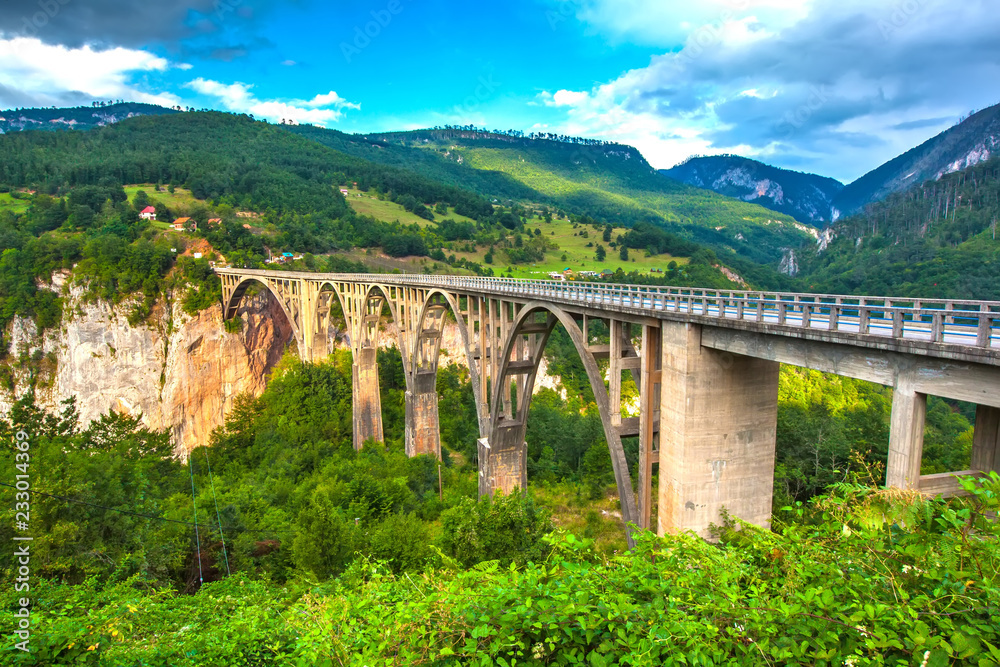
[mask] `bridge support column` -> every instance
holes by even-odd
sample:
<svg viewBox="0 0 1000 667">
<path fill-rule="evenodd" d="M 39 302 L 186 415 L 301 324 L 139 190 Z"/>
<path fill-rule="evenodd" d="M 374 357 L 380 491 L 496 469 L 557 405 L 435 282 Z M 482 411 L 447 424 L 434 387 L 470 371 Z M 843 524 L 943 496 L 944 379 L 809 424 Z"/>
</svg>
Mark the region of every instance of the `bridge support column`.
<svg viewBox="0 0 1000 667">
<path fill-rule="evenodd" d="M 927 395 L 914 390 L 905 378 L 901 378 L 894 390 L 890 426 L 890 438 L 886 474 L 886 486 L 904 489 L 920 489 L 920 471 L 922 455 L 927 404 Z"/>
<path fill-rule="evenodd" d="M 973 440 L 971 470 L 987 473 L 993 471 L 1000 473 L 1000 408 L 979 405 L 977 409 Z"/>
<path fill-rule="evenodd" d="M 690 530 L 709 538 L 709 524 L 720 522 L 720 512 L 724 507 L 733 517 L 765 527 L 770 522 L 775 455 L 779 363 L 721 352 L 701 346 L 701 325 L 663 321 L 662 326 L 662 356 L 660 417 L 658 530 L 660 534 Z"/>
<path fill-rule="evenodd" d="M 428 454 L 440 459 L 441 444 L 438 405 L 438 396 L 436 390 L 436 371 L 434 372 L 417 372 L 414 377 L 412 390 L 408 389 L 405 395 L 405 449 L 407 456 L 411 457 L 423 454 Z"/>
<path fill-rule="evenodd" d="M 364 347 L 354 353 L 354 359 L 352 367 L 353 383 L 353 443 L 355 450 L 360 451 L 367 440 L 382 442 L 384 438 L 383 434 L 376 347 Z"/>
</svg>

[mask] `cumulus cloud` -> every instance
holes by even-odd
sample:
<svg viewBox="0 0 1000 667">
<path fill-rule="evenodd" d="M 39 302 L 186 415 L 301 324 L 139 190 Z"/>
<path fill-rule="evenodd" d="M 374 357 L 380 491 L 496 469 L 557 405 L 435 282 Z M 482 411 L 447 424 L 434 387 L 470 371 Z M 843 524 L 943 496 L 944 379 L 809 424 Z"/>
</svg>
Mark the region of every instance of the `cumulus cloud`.
<svg viewBox="0 0 1000 667">
<path fill-rule="evenodd" d="M 167 60 L 145 51 L 125 48 L 98 50 L 88 46 L 74 48 L 45 44 L 36 38 L 0 39 L 0 60 L 4 65 L 0 72 L 0 106 L 60 106 L 86 104 L 95 99 L 119 99 L 171 106 L 178 103 L 178 98 L 168 94 L 154 94 L 146 92 L 133 83 L 133 77 L 144 73 L 165 71 L 171 65 Z"/>
<path fill-rule="evenodd" d="M 360 110 L 360 105 L 346 100 L 333 91 L 325 94 L 319 94 L 309 100 L 260 100 L 253 94 L 251 85 L 240 82 L 228 84 L 202 78 L 198 78 L 186 84 L 187 87 L 203 95 L 214 98 L 227 109 L 235 112 L 252 114 L 256 117 L 277 121 L 285 120 L 300 123 L 327 125 L 340 119 L 346 109 Z"/>
<path fill-rule="evenodd" d="M 564 107 L 567 114 L 561 131 L 602 136 L 638 144 L 655 166 L 668 167 L 692 154 L 739 152 L 792 168 L 812 170 L 850 180 L 945 128 L 964 112 L 1000 101 L 995 82 L 1000 80 L 1000 16 L 988 0 L 970 0 L 960 5 L 943 0 L 914 0 L 904 3 L 851 0 L 814 0 L 802 4 L 804 14 L 772 20 L 765 18 L 766 3 L 746 0 L 744 7 L 691 26 L 678 47 L 654 58 L 646 65 L 587 91 L 542 94 L 544 104 Z M 642 28 L 628 16 L 599 15 L 602 1 L 581 8 L 580 14 L 601 29 L 626 35 Z M 653 5 L 658 3 L 629 0 L 632 5 Z M 784 0 L 772 0 L 775 8 Z"/>
<path fill-rule="evenodd" d="M 577 19 L 605 38 L 614 41 L 656 46 L 671 47 L 683 43 L 694 27 L 743 21 L 749 18 L 764 21 L 769 25 L 779 27 L 793 23 L 806 15 L 813 0 L 702 0 L 686 3 L 657 0 L 554 0 L 564 14 L 567 6 L 575 8 L 574 14 Z"/>
</svg>

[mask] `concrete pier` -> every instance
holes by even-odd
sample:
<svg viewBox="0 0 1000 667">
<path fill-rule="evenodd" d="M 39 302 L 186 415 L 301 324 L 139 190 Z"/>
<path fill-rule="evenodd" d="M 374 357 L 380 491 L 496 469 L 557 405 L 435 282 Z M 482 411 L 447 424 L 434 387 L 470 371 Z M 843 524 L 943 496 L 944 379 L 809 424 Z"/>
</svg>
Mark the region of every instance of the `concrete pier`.
<svg viewBox="0 0 1000 667">
<path fill-rule="evenodd" d="M 720 522 L 720 511 L 724 508 L 734 517 L 762 526 L 769 525 L 774 471 L 779 363 L 731 354 L 701 347 L 701 326 L 694 324 L 663 322 L 662 327 L 662 371 L 660 417 L 658 533 L 692 530 L 708 538 L 710 524 Z"/>
</svg>

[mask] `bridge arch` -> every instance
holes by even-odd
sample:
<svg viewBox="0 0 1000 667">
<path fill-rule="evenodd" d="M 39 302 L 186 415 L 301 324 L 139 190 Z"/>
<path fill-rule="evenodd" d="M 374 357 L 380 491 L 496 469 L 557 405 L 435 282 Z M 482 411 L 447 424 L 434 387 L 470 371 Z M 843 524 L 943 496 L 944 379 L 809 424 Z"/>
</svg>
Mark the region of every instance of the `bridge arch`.
<svg viewBox="0 0 1000 667">
<path fill-rule="evenodd" d="M 586 333 L 573 315 L 553 304 L 534 301 L 524 305 L 513 320 L 508 337 L 504 343 L 500 367 L 492 393 L 488 450 L 480 452 L 480 491 L 489 493 L 495 489 L 510 490 L 515 486 L 526 487 L 526 458 L 525 435 L 534 382 L 548 338 L 557 324 L 563 325 L 583 363 L 595 398 L 611 458 L 625 524 L 640 523 L 627 462 L 618 429 L 612 419 L 609 393 L 599 366 L 588 344 Z M 509 400 L 512 381 L 516 384 L 514 401 Z M 538 315 L 544 315 L 545 322 L 539 321 Z M 484 470 L 484 457 L 487 462 Z"/>
<path fill-rule="evenodd" d="M 261 285 L 270 293 L 281 309 L 291 327 L 299 350 L 304 352 L 305 346 L 301 323 L 298 318 L 299 294 L 283 294 L 281 290 L 267 281 L 251 276 L 242 279 L 236 284 L 224 305 L 223 312 L 223 320 L 233 319 L 238 313 L 239 307 L 248 289 L 255 284 Z"/>
<path fill-rule="evenodd" d="M 425 296 L 417 319 L 412 356 L 415 372 L 431 372 L 436 377 L 440 359 L 440 345 L 445 323 L 444 313 L 449 311 L 454 316 L 464 349 L 475 401 L 481 437 L 487 437 L 489 417 L 488 405 L 481 382 L 481 371 L 473 354 L 469 327 L 462 313 L 459 302 L 460 296 L 452 294 L 440 289 L 431 289 Z"/>
</svg>

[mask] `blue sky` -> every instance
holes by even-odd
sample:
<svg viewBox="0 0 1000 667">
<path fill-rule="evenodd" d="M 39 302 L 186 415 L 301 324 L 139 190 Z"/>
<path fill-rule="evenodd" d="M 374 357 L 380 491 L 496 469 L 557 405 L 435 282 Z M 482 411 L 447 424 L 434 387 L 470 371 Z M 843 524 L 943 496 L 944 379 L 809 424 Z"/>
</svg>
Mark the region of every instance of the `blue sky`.
<svg viewBox="0 0 1000 667">
<path fill-rule="evenodd" d="M 1000 14 L 988 0 L 705 0 L 515 0 L 474 4 L 431 0 L 278 1 L 274 0 L 183 0 L 152 3 L 133 0 L 7 0 L 0 8 L 0 107 L 86 104 L 95 98 L 132 100 L 244 112 L 276 122 L 286 118 L 356 133 L 455 124 L 554 132 L 614 140 L 637 146 L 655 167 L 668 167 L 694 154 L 736 153 L 781 166 L 851 180 L 955 123 L 962 115 L 1000 101 Z"/>
</svg>

